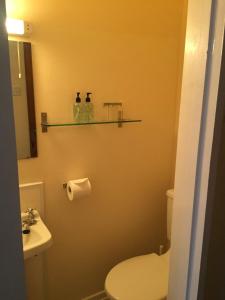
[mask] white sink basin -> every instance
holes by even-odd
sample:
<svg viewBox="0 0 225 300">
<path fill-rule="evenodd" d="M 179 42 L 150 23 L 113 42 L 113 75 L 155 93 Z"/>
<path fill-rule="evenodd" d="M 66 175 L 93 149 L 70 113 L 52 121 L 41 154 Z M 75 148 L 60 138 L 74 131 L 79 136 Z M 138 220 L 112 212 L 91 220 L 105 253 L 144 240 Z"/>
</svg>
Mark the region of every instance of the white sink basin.
<svg viewBox="0 0 225 300">
<path fill-rule="evenodd" d="M 26 234 L 22 233 L 23 241 L 23 247 L 24 259 L 28 259 L 29 258 L 37 255 L 46 250 L 51 246 L 52 242 L 52 238 L 51 234 L 48 229 L 45 225 L 40 217 L 39 213 L 36 210 L 35 215 L 35 220 L 37 221 L 35 225 L 30 226 L 30 233 Z M 22 212 L 21 216 L 23 221 L 26 217 L 26 214 Z"/>
</svg>

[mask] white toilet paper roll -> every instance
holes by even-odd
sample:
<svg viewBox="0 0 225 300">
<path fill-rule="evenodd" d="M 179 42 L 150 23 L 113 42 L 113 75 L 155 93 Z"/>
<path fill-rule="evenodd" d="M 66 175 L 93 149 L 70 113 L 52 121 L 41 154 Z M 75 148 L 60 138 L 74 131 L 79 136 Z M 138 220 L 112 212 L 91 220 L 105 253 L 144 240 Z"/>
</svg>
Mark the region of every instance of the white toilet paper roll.
<svg viewBox="0 0 225 300">
<path fill-rule="evenodd" d="M 68 181 L 67 186 L 67 195 L 69 200 L 71 201 L 79 199 L 90 195 L 91 193 L 91 186 L 90 182 L 88 178 L 82 178 L 84 179 L 72 180 Z"/>
</svg>

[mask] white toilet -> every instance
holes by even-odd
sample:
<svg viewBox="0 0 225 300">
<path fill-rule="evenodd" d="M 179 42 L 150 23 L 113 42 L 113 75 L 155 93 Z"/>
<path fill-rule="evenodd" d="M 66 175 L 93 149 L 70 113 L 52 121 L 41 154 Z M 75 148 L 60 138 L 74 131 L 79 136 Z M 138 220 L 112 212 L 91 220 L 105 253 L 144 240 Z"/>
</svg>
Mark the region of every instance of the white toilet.
<svg viewBox="0 0 225 300">
<path fill-rule="evenodd" d="M 105 290 L 110 299 L 115 300 L 165 300 L 167 296 L 169 271 L 169 259 L 170 249 L 166 253 L 160 256 L 154 253 L 135 257 L 124 261 L 116 265 L 108 274 L 105 281 Z M 174 194 L 173 190 L 168 190 L 166 194 L 167 196 L 167 236 L 170 241 L 171 234 L 172 211 Z"/>
</svg>

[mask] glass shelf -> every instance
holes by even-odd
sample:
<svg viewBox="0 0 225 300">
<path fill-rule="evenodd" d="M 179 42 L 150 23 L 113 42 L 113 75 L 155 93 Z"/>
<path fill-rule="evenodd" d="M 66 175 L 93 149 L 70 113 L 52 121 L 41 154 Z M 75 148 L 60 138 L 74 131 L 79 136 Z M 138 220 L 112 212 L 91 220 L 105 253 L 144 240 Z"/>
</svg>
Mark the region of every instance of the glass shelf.
<svg viewBox="0 0 225 300">
<path fill-rule="evenodd" d="M 56 123 L 48 123 L 47 120 L 47 113 L 42 113 L 41 116 L 41 120 L 42 132 L 46 132 L 48 131 L 48 127 L 55 127 L 74 126 L 80 126 L 89 125 L 108 124 L 118 124 L 118 127 L 122 127 L 122 124 L 125 123 L 133 123 L 142 122 L 142 120 L 138 119 L 130 119 L 112 120 L 96 120 L 88 122 L 74 122 Z"/>
</svg>

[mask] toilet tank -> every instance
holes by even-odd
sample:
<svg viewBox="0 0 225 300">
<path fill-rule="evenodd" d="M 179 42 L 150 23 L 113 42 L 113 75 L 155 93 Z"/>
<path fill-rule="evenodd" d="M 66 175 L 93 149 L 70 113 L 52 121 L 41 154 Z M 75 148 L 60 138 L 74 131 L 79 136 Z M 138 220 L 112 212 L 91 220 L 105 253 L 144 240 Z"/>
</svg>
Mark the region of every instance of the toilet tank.
<svg viewBox="0 0 225 300">
<path fill-rule="evenodd" d="M 166 191 L 167 201 L 167 237 L 170 242 L 171 237 L 171 233 L 172 219 L 173 202 L 174 196 L 174 191 L 173 189 Z"/>
</svg>

